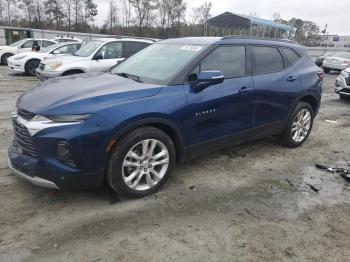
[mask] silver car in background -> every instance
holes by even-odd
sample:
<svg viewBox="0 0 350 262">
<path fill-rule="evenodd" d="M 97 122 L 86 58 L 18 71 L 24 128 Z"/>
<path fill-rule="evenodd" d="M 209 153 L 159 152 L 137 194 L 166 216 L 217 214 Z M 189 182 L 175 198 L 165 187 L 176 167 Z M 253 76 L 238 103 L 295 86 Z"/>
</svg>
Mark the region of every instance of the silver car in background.
<svg viewBox="0 0 350 262">
<path fill-rule="evenodd" d="M 350 52 L 335 52 L 330 56 L 326 56 L 324 59 L 322 66 L 324 70 L 325 73 L 328 73 L 332 70 L 339 71 L 339 72 L 349 67 L 350 67 Z"/>
<path fill-rule="evenodd" d="M 350 99 L 350 68 L 346 68 L 348 69 L 343 70 L 336 80 L 336 84 L 335 91 L 338 95 L 339 94 L 341 99 Z"/>
</svg>

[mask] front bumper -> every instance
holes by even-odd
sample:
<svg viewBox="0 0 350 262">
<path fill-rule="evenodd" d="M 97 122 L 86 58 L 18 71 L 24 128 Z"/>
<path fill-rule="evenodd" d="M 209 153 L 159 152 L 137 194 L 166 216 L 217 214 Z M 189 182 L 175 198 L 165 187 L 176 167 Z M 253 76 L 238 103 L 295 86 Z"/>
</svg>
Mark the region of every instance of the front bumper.
<svg viewBox="0 0 350 262">
<path fill-rule="evenodd" d="M 8 66 L 8 68 L 13 71 L 24 73 L 25 72 L 25 68 L 24 63 L 20 60 L 14 60 L 10 58 L 7 60 Z"/>
<path fill-rule="evenodd" d="M 62 72 L 48 71 L 44 70 L 36 69 L 36 77 L 40 80 L 44 80 L 60 77 L 62 74 Z"/>
<path fill-rule="evenodd" d="M 336 80 L 335 87 L 335 93 L 346 96 L 349 96 L 350 98 L 350 86 L 347 85 L 345 78 L 341 75 L 339 75 Z"/>
<path fill-rule="evenodd" d="M 33 177 L 28 175 L 13 167 L 12 163 L 11 162 L 9 158 L 8 160 L 8 165 L 10 169 L 14 174 L 23 179 L 37 186 L 39 186 L 54 189 L 59 189 L 59 187 L 54 183 L 50 181 L 39 177 L 33 176 Z"/>
</svg>

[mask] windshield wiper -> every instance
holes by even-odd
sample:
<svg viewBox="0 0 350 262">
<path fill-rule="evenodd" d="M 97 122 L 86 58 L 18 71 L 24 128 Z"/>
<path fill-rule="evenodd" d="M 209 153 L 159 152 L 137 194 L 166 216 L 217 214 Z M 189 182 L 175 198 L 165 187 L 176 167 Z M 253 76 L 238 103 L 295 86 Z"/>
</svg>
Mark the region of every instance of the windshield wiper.
<svg viewBox="0 0 350 262">
<path fill-rule="evenodd" d="M 127 73 L 121 72 L 123 73 L 115 73 L 116 75 L 126 78 L 131 79 L 137 82 L 142 83 L 144 82 L 140 79 L 140 77 L 139 76 Z"/>
</svg>

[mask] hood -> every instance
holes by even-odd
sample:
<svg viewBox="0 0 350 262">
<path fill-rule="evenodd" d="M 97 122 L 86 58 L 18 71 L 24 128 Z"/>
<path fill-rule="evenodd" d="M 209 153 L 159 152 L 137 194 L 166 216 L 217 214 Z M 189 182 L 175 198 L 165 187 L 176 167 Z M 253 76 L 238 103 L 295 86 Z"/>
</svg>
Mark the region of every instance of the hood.
<svg viewBox="0 0 350 262">
<path fill-rule="evenodd" d="M 63 62 L 61 63 L 65 64 L 73 62 L 77 62 L 89 60 L 91 59 L 88 57 L 82 57 L 70 55 L 63 55 L 65 56 L 61 56 L 49 58 L 45 60 L 45 64 L 47 64 L 53 62 Z"/>
<path fill-rule="evenodd" d="M 37 86 L 29 90 L 20 97 L 17 102 L 17 107 L 24 109 L 36 114 L 43 115 L 85 114 L 86 113 L 93 113 L 99 110 L 128 100 L 132 100 L 155 95 L 160 90 L 161 86 L 151 84 L 139 83 L 135 81 L 107 73 L 99 74 L 82 74 L 58 78 L 42 82 Z"/>
</svg>

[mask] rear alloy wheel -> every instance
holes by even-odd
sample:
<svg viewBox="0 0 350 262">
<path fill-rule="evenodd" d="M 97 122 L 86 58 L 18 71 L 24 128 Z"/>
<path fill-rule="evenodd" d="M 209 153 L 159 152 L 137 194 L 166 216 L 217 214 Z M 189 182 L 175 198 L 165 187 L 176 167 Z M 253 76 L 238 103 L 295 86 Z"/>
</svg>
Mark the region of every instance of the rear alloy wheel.
<svg viewBox="0 0 350 262">
<path fill-rule="evenodd" d="M 25 67 L 25 71 L 28 75 L 35 76 L 36 74 L 36 69 L 39 67 L 40 61 L 35 59 L 31 59 L 33 60 L 29 60 L 26 64 Z"/>
<path fill-rule="evenodd" d="M 164 183 L 174 167 L 175 161 L 175 150 L 172 140 L 161 130 L 151 127 L 144 127 L 138 129 L 123 137 L 118 145 L 114 149 L 110 158 L 107 171 L 107 179 L 109 184 L 116 192 L 128 197 L 143 197 L 154 192 Z"/>
<path fill-rule="evenodd" d="M 294 110 L 292 115 L 288 123 L 287 127 L 281 137 L 281 142 L 284 146 L 293 148 L 299 146 L 305 142 L 309 135 L 311 131 L 313 125 L 314 115 L 312 107 L 308 103 L 301 102 Z"/>
<path fill-rule="evenodd" d="M 9 57 L 13 56 L 14 55 L 10 53 L 6 53 L 2 55 L 1 58 L 1 64 L 6 65 L 7 65 L 7 61 Z"/>
</svg>

